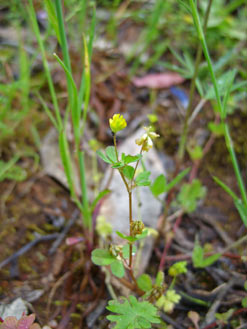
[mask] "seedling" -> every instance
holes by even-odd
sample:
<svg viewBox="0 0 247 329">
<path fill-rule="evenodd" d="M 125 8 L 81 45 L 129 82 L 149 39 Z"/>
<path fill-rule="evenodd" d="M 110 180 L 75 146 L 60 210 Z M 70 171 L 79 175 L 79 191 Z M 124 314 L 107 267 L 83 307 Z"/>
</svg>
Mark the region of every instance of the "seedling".
<svg viewBox="0 0 247 329">
<path fill-rule="evenodd" d="M 196 239 L 193 251 L 192 258 L 193 264 L 195 268 L 203 268 L 207 267 L 211 265 L 218 260 L 221 256 L 221 254 L 220 253 L 216 253 L 208 257 L 205 257 L 205 252 L 203 247 L 201 247 L 198 241 Z"/>
</svg>

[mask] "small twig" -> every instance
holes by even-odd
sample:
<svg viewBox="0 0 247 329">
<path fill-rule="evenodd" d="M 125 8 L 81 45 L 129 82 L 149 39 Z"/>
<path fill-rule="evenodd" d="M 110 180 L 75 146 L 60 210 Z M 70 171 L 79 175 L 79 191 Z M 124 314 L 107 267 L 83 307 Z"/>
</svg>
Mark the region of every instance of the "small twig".
<svg viewBox="0 0 247 329">
<path fill-rule="evenodd" d="M 78 298 L 76 298 L 72 303 L 70 307 L 63 318 L 62 319 L 58 325 L 57 329 L 66 329 L 64 328 L 68 327 L 69 321 L 70 321 L 71 313 L 75 312 L 77 303 L 78 303 Z"/>
<path fill-rule="evenodd" d="M 50 312 L 50 308 L 53 297 L 58 287 L 71 275 L 71 271 L 66 272 L 62 277 L 61 277 L 56 281 L 51 290 L 49 294 L 48 299 L 46 310 L 47 316 L 48 316 Z"/>
<path fill-rule="evenodd" d="M 37 244 L 44 241 L 47 241 L 55 239 L 59 236 L 59 233 L 52 233 L 54 234 L 49 234 L 44 236 L 40 236 L 34 240 L 30 242 L 24 246 L 15 253 L 0 263 L 0 269 L 2 268 L 11 262 L 15 260 L 20 256 L 24 254 Z"/>
<path fill-rule="evenodd" d="M 191 116 L 188 121 L 188 125 L 192 125 L 191 124 L 194 120 L 203 107 L 207 101 L 207 99 L 201 99 L 197 106 L 196 107 L 191 115 Z"/>
<path fill-rule="evenodd" d="M 107 305 L 107 301 L 105 300 L 101 300 L 100 302 L 96 301 L 98 302 L 96 309 L 87 316 L 86 321 L 88 327 L 91 328 L 92 328 L 97 320 L 104 312 Z"/>
<path fill-rule="evenodd" d="M 177 218 L 182 215 L 183 215 L 184 211 L 183 209 L 180 209 L 178 210 L 174 213 L 171 215 L 167 217 L 167 221 L 169 222 Z"/>
<path fill-rule="evenodd" d="M 207 325 L 211 323 L 215 318 L 215 314 L 217 311 L 217 310 L 219 307 L 222 300 L 225 296 L 229 290 L 234 284 L 236 282 L 236 278 L 232 278 L 228 283 L 226 283 L 222 290 L 219 293 L 215 301 L 214 301 L 206 315 L 204 324 L 202 325 Z"/>
<path fill-rule="evenodd" d="M 246 314 L 247 312 L 247 308 L 240 308 L 242 309 L 237 310 L 232 314 L 231 318 L 239 314 L 244 313 Z M 218 321 L 216 321 L 212 323 L 208 325 L 207 325 L 201 329 L 209 329 L 214 328 L 218 325 Z M 246 325 L 245 323 L 244 325 Z M 245 328 L 244 326 L 243 328 Z"/>
<path fill-rule="evenodd" d="M 166 322 L 170 324 L 176 329 L 184 329 L 185 327 L 178 324 L 166 314 L 162 312 L 161 314 L 161 318 Z"/>
<path fill-rule="evenodd" d="M 246 235 L 242 237 L 241 238 L 234 242 L 230 245 L 224 249 L 223 248 L 223 253 L 225 253 L 232 249 L 234 249 L 240 246 L 242 243 L 247 242 L 247 235 Z"/>
</svg>

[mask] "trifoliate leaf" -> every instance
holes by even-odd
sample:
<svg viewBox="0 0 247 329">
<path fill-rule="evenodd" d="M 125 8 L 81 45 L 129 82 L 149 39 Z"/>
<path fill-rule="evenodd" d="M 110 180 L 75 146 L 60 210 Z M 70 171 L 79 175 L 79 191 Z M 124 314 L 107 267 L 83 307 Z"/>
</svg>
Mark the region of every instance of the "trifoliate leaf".
<svg viewBox="0 0 247 329">
<path fill-rule="evenodd" d="M 110 267 L 111 267 L 112 274 L 119 278 L 122 278 L 124 276 L 125 272 L 125 270 L 123 264 L 120 260 L 116 260 L 112 263 L 111 263 Z"/>
<path fill-rule="evenodd" d="M 117 158 L 116 151 L 114 146 L 108 146 L 105 151 L 106 153 L 106 155 L 112 162 L 113 163 L 117 162 Z"/>
<path fill-rule="evenodd" d="M 176 185 L 189 173 L 190 169 L 191 168 L 187 168 L 181 172 L 170 182 L 165 186 L 165 192 L 168 192 Z"/>
<path fill-rule="evenodd" d="M 194 179 L 191 183 L 185 184 L 182 187 L 178 195 L 178 201 L 186 212 L 192 212 L 196 209 L 197 205 L 197 201 L 205 196 L 206 192 L 206 188 L 202 186 L 200 181 L 198 179 Z"/>
<path fill-rule="evenodd" d="M 157 307 L 162 308 L 163 308 L 165 312 L 170 313 L 172 312 L 175 306 L 175 304 L 179 303 L 181 296 L 177 294 L 175 290 L 171 289 L 167 290 L 166 294 L 161 296 L 156 303 Z"/>
<path fill-rule="evenodd" d="M 224 125 L 223 123 L 219 123 L 217 124 L 213 122 L 209 122 L 208 127 L 211 132 L 212 132 L 217 136 L 222 136 L 224 133 Z"/>
<path fill-rule="evenodd" d="M 102 151 L 98 150 L 97 152 L 96 150 L 96 154 L 105 162 L 109 164 L 112 164 L 112 161 L 109 159 L 108 158 Z"/>
<path fill-rule="evenodd" d="M 143 234 L 138 234 L 134 236 L 128 236 L 118 231 L 116 231 L 116 234 L 122 238 L 122 239 L 127 240 L 127 241 L 132 243 L 146 237 L 148 234 L 148 229 L 144 229 L 142 233 Z"/>
<path fill-rule="evenodd" d="M 99 150 L 95 153 L 105 162 L 112 165 L 112 168 L 121 168 L 125 166 L 125 165 L 123 161 L 117 161 L 117 157 L 115 149 L 113 146 L 108 146 L 105 150 L 105 154 Z"/>
<path fill-rule="evenodd" d="M 94 249 L 92 253 L 92 262 L 95 264 L 100 266 L 109 265 L 115 261 L 116 259 L 108 250 L 102 249 Z"/>
<path fill-rule="evenodd" d="M 135 329 L 152 328 L 152 323 L 161 323 L 157 315 L 157 308 L 148 302 L 144 301 L 140 302 L 133 296 L 129 296 L 129 300 L 123 297 L 123 302 L 121 303 L 117 301 L 110 301 L 106 308 L 110 311 L 118 315 L 110 315 L 106 318 L 112 322 L 116 322 L 116 325 L 112 328 L 117 329 Z"/>
<path fill-rule="evenodd" d="M 225 324 L 226 324 L 230 321 L 229 320 L 232 316 L 235 310 L 233 308 L 229 309 L 227 312 L 221 313 L 216 313 L 215 315 L 216 319 L 217 319 L 224 323 Z"/>
<path fill-rule="evenodd" d="M 208 257 L 204 258 L 204 250 L 200 245 L 198 241 L 195 241 L 192 257 L 193 264 L 195 268 L 202 268 L 207 267 L 211 265 L 220 258 L 221 254 L 217 253 Z"/>
<path fill-rule="evenodd" d="M 165 176 L 162 174 L 160 175 L 156 178 L 154 182 L 150 187 L 150 189 L 153 195 L 156 197 L 161 194 L 165 192 L 166 180 Z"/>
<path fill-rule="evenodd" d="M 138 277 L 137 281 L 138 287 L 142 290 L 146 292 L 150 291 L 152 288 L 152 281 L 149 275 L 145 274 L 142 274 L 142 275 Z"/>
<path fill-rule="evenodd" d="M 201 146 L 200 145 L 196 145 L 196 146 L 188 148 L 188 151 L 190 156 L 192 160 L 198 160 L 202 158 L 203 156 L 203 150 Z"/>
<path fill-rule="evenodd" d="M 168 273 L 170 276 L 175 277 L 179 275 L 187 272 L 187 262 L 185 261 L 181 261 L 179 262 L 178 262 L 172 265 L 169 269 Z"/>
<path fill-rule="evenodd" d="M 139 186 L 146 186 L 150 185 L 151 181 L 150 183 L 149 177 L 151 173 L 149 172 L 151 171 L 144 171 L 140 173 L 139 173 L 136 178 L 136 185 Z"/>
<path fill-rule="evenodd" d="M 192 259 L 194 267 L 200 267 L 201 263 L 202 265 L 204 255 L 204 251 L 203 249 L 198 242 L 199 241 L 195 241 L 194 249 L 193 250 Z"/>
<path fill-rule="evenodd" d="M 124 164 L 128 164 L 131 163 L 136 162 L 142 158 L 142 155 L 140 154 L 132 156 L 133 155 L 125 155 L 123 152 L 121 156 L 121 160 Z"/>
<path fill-rule="evenodd" d="M 135 171 L 133 167 L 128 165 L 124 167 L 122 171 L 125 177 L 130 180 L 133 179 Z"/>
<path fill-rule="evenodd" d="M 244 297 L 241 302 L 243 308 L 247 308 L 247 297 Z"/>
<path fill-rule="evenodd" d="M 120 161 L 121 162 L 117 162 L 112 165 L 112 168 L 115 169 L 121 168 L 124 167 L 124 163 Z"/>
</svg>

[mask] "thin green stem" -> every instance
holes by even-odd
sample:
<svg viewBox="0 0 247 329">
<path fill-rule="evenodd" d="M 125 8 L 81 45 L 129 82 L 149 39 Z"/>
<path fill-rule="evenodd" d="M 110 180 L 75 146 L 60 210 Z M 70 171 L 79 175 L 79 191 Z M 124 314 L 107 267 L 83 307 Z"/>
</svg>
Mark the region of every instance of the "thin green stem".
<svg viewBox="0 0 247 329">
<path fill-rule="evenodd" d="M 83 78 L 85 78 L 83 82 L 85 84 L 83 96 L 84 96 L 84 104 L 83 113 L 82 124 L 81 135 L 83 138 L 86 123 L 87 115 L 89 104 L 90 96 L 91 84 L 90 65 L 90 58 L 88 52 L 88 48 L 85 36 L 83 36 L 84 50 L 84 65 Z M 79 118 L 80 116 L 81 109 L 80 96 L 80 91 L 79 93 L 78 100 L 78 104 L 79 106 L 77 110 L 79 114 Z"/>
<path fill-rule="evenodd" d="M 64 62 L 68 70 L 71 72 L 71 68 L 70 59 L 67 42 L 64 25 L 63 17 L 61 0 L 55 0 L 55 4 L 58 22 L 59 32 L 60 37 L 61 41 L 61 45 L 64 59 Z"/>
<path fill-rule="evenodd" d="M 226 145 L 228 149 L 230 155 L 234 170 L 236 176 L 240 191 L 245 207 L 247 207 L 247 196 L 246 191 L 237 160 L 234 149 L 232 141 L 230 135 L 228 126 L 224 119 L 225 119 L 224 108 L 221 99 L 218 86 L 211 59 L 204 34 L 200 21 L 197 9 L 194 0 L 190 0 L 190 4 L 193 18 L 194 22 L 200 42 L 201 42 L 205 58 L 206 58 L 207 62 L 214 88 L 216 98 L 222 121 L 224 122 L 224 134 Z"/>
<path fill-rule="evenodd" d="M 78 150 L 78 155 L 80 172 L 80 176 L 81 188 L 82 196 L 83 212 L 84 222 L 85 226 L 89 228 L 91 232 L 92 227 L 91 212 L 90 213 L 89 203 L 88 199 L 86 182 L 85 173 L 85 165 L 84 152 L 80 150 Z"/>
<path fill-rule="evenodd" d="M 190 0 L 191 10 L 192 8 L 192 14 L 194 22 L 198 35 L 198 37 L 201 43 L 203 49 L 204 55 L 207 61 L 209 70 L 210 72 L 215 92 L 217 102 L 220 109 L 221 110 L 223 109 L 222 104 L 220 96 L 216 78 L 214 72 L 212 62 L 209 53 L 205 37 L 202 26 L 201 25 L 198 13 L 194 0 Z"/>
<path fill-rule="evenodd" d="M 140 162 L 140 158 L 136 163 L 134 170 L 133 178 L 131 180 L 130 184 L 130 188 L 132 188 L 132 184 L 136 173 L 136 171 Z M 140 151 L 140 155 L 142 155 L 143 149 L 143 144 Z"/>
<path fill-rule="evenodd" d="M 168 290 L 172 290 L 174 287 L 176 282 L 176 278 L 178 277 L 175 277 L 177 276 L 173 277 L 172 281 L 168 289 Z"/>
<path fill-rule="evenodd" d="M 242 199 L 244 203 L 246 208 L 247 208 L 247 195 L 246 191 L 241 174 L 240 172 L 238 163 L 234 149 L 234 148 L 231 137 L 229 132 L 229 128 L 227 124 L 225 122 L 224 127 L 224 133 L 226 144 L 227 147 L 230 155 L 235 174 L 239 187 Z"/>
<path fill-rule="evenodd" d="M 129 194 L 130 190 L 129 186 L 121 170 L 120 168 L 119 171 L 119 172 L 124 183 Z M 115 151 L 117 160 L 118 162 L 119 160 L 117 146 L 116 138 L 116 134 L 114 134 L 113 137 Z"/>
<path fill-rule="evenodd" d="M 198 75 L 199 67 L 201 61 L 202 53 L 202 47 L 200 43 L 199 42 L 197 49 L 195 64 L 194 71 L 190 87 L 189 97 L 189 101 L 185 116 L 183 130 L 180 141 L 178 153 L 178 157 L 180 162 L 183 160 L 184 156 L 187 139 L 188 133 L 189 123 L 189 119 L 191 115 L 193 107 L 194 93 L 195 93 L 196 81 Z M 205 34 L 206 33 L 208 21 L 209 16 L 213 0 L 209 0 L 204 20 L 203 30 Z"/>
<path fill-rule="evenodd" d="M 116 135 L 114 132 L 113 137 L 113 139 L 115 151 L 116 156 L 117 160 L 118 162 L 119 160 L 118 156 L 117 143 L 116 139 Z"/>
</svg>

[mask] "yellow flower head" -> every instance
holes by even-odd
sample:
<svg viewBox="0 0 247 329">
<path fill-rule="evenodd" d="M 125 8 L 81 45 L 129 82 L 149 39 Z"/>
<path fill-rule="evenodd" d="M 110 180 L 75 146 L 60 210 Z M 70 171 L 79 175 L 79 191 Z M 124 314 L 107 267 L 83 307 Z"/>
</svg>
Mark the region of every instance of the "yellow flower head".
<svg viewBox="0 0 247 329">
<path fill-rule="evenodd" d="M 118 114 L 114 114 L 112 118 L 109 119 L 109 121 L 110 127 L 113 133 L 117 133 L 119 131 L 124 129 L 127 125 L 126 121 L 122 115 Z"/>
<path fill-rule="evenodd" d="M 151 126 L 149 127 L 144 127 L 145 132 L 146 131 L 141 138 L 135 140 L 136 144 L 142 146 L 142 150 L 145 151 L 149 151 L 149 149 L 151 149 L 153 145 L 153 141 L 152 140 L 158 137 L 159 137 L 159 135 L 152 131 L 152 127 Z"/>
</svg>

